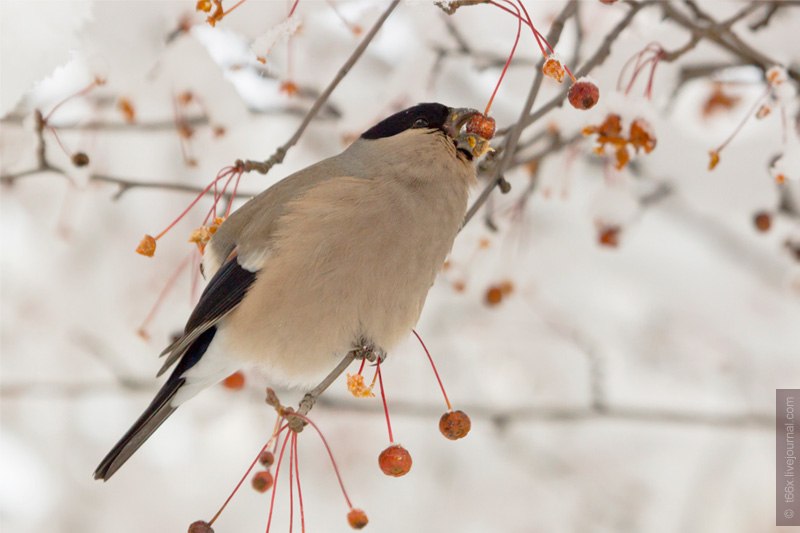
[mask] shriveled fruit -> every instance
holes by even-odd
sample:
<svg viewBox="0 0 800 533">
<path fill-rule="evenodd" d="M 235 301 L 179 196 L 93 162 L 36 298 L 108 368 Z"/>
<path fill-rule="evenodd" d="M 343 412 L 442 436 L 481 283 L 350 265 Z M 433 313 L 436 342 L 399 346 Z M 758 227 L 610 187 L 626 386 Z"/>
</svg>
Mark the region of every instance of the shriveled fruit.
<svg viewBox="0 0 800 533">
<path fill-rule="evenodd" d="M 463 438 L 469 433 L 471 426 L 471 421 L 467 414 L 460 410 L 447 412 L 440 417 L 439 426 L 440 432 L 447 438 L 451 440 L 457 440 Z"/>
<path fill-rule="evenodd" d="M 196 521 L 191 524 L 188 529 L 188 533 L 214 533 L 214 531 L 211 527 L 207 522 L 200 520 L 202 521 Z"/>
<path fill-rule="evenodd" d="M 494 136 L 496 128 L 496 123 L 494 118 L 479 114 L 472 117 L 467 124 L 465 132 L 477 135 L 484 139 L 489 140 Z"/>
<path fill-rule="evenodd" d="M 595 106 L 599 100 L 599 89 L 595 83 L 586 78 L 580 78 L 570 88 L 568 94 L 568 99 L 571 105 L 577 109 L 587 110 Z"/>
</svg>

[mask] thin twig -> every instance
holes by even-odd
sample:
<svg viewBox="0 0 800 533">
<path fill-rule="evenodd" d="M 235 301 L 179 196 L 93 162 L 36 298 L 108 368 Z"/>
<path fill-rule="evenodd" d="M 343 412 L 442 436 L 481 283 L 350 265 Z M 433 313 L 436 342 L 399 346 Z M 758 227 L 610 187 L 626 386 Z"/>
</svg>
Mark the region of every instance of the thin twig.
<svg viewBox="0 0 800 533">
<path fill-rule="evenodd" d="M 486 201 L 493 190 L 504 181 L 504 173 L 511 163 L 521 133 L 524 128 L 523 121 L 525 117 L 529 115 L 543 80 L 543 68 L 544 58 L 538 64 L 535 76 L 518 122 L 510 128 L 508 133 L 504 138 L 500 160 L 493 166 L 492 173 L 488 183 L 467 212 L 462 227 L 467 224 Z M 576 11 L 577 0 L 571 0 L 562 10 L 554 21 L 547 36 L 547 40 L 552 46 L 556 46 L 566 22 Z"/>
<path fill-rule="evenodd" d="M 400 0 L 393 0 L 375 23 L 358 46 L 337 73 L 334 78 L 315 101 L 291 138 L 281 146 L 265 161 L 246 160 L 237 162 L 245 172 L 256 171 L 265 175 L 273 166 L 282 162 L 288 152 L 299 140 L 308 126 L 328 99 L 332 93 L 365 51 L 386 20 L 398 5 Z"/>
</svg>

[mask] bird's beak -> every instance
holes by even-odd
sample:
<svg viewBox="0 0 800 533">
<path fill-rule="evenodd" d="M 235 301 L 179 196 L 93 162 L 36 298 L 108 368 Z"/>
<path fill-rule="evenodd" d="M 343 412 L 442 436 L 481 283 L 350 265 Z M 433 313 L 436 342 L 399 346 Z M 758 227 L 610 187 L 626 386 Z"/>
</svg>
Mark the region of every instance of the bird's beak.
<svg viewBox="0 0 800 533">
<path fill-rule="evenodd" d="M 455 109 L 451 109 L 449 116 L 443 127 L 444 130 L 451 138 L 456 139 L 459 135 L 461 129 L 473 116 L 481 114 L 480 112 L 474 109 L 468 108 L 459 108 Z"/>
</svg>

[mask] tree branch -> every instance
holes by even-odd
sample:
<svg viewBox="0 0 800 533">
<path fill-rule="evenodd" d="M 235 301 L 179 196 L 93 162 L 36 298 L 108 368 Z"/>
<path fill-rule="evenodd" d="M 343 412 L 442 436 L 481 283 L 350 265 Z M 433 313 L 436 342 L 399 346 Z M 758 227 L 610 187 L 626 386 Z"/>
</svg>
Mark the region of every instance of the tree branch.
<svg viewBox="0 0 800 533">
<path fill-rule="evenodd" d="M 308 126 L 328 99 L 335 89 L 362 55 L 387 19 L 397 6 L 400 0 L 393 0 L 375 23 L 361 42 L 337 73 L 334 78 L 316 100 L 291 138 L 281 146 L 265 161 L 255 161 L 251 160 L 237 161 L 237 166 L 241 166 L 245 172 L 256 171 L 264 175 L 274 166 L 281 163 L 290 149 L 297 143 Z"/>
</svg>

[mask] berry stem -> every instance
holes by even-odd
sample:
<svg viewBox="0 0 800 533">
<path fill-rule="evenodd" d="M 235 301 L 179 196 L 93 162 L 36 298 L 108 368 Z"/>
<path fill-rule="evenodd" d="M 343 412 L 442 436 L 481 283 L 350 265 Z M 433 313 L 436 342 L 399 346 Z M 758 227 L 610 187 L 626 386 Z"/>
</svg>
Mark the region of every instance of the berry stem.
<svg viewBox="0 0 800 533">
<path fill-rule="evenodd" d="M 190 254 L 184 258 L 169 278 L 167 282 L 160 292 L 155 303 L 154 304 L 139 327 L 138 332 L 144 336 L 147 335 L 146 331 L 151 322 L 162 305 L 165 299 L 175 285 L 180 275 L 187 266 L 194 255 L 194 249 Z"/>
<path fill-rule="evenodd" d="M 517 30 L 513 46 L 501 72 L 499 79 L 490 97 L 483 114 L 488 116 L 494 99 L 504 78 L 515 53 L 521 35 L 522 19 L 519 14 L 519 10 L 517 8 L 517 15 L 518 21 Z M 500 5 L 490 0 L 490 3 L 502 8 Z"/>
<path fill-rule="evenodd" d="M 393 435 L 387 402 L 385 394 L 381 371 L 380 368 L 380 360 L 379 358 L 376 367 L 376 371 L 378 379 L 385 416 L 388 432 L 390 444 L 394 443 Z"/>
<path fill-rule="evenodd" d="M 295 477 L 297 481 L 297 490 L 299 505 L 301 528 L 301 532 L 305 533 L 304 507 L 300 480 L 298 451 L 297 446 L 297 433 L 293 433 L 292 438 L 292 444 L 293 448 Z"/>
<path fill-rule="evenodd" d="M 291 439 L 291 444 L 289 448 L 289 461 L 288 465 L 289 469 L 289 487 L 290 499 L 289 522 L 289 533 L 293 533 L 294 511 L 294 467 L 295 455 L 294 455 L 297 436 L 296 432 L 289 432 L 286 437 Z"/>
<path fill-rule="evenodd" d="M 337 464 L 333 456 L 330 446 L 319 428 L 311 419 L 297 412 L 293 412 L 290 416 L 299 418 L 310 425 L 318 434 L 328 454 L 341 489 L 346 502 L 349 508 L 352 509 L 352 505 L 349 497 L 347 493 Z"/>
<path fill-rule="evenodd" d="M 768 86 L 765 92 L 757 98 L 753 105 L 734 130 L 714 151 L 720 153 L 733 139 L 741 130 L 750 118 L 756 111 L 761 104 L 769 95 L 771 91 L 770 87 Z"/>
<path fill-rule="evenodd" d="M 416 337 L 422 346 L 427 356 L 432 368 L 445 400 L 448 410 L 452 412 L 452 406 L 447 395 L 439 374 L 429 351 L 421 337 L 416 330 L 412 329 L 412 332 Z"/>
<path fill-rule="evenodd" d="M 253 469 L 262 453 L 266 450 L 279 435 L 289 425 L 285 425 L 278 430 L 277 429 L 281 421 L 280 416 L 276 421 L 275 428 L 271 437 L 262 447 L 233 490 L 219 509 L 208 523 L 211 527 L 221 514 L 238 491 Z"/>
<path fill-rule="evenodd" d="M 284 439 L 279 456 L 277 461 L 272 492 L 270 500 L 270 505 L 267 525 L 265 533 L 269 533 L 274 509 L 275 497 L 277 490 L 278 478 L 286 446 L 290 436 L 291 431 L 288 431 Z"/>
<path fill-rule="evenodd" d="M 70 95 L 63 99 L 54 106 L 47 115 L 45 115 L 42 121 L 46 124 L 55 112 L 62 106 L 67 102 L 77 97 L 85 95 L 97 86 L 100 85 L 98 78 L 95 78 L 90 84 L 76 92 Z"/>
<path fill-rule="evenodd" d="M 228 15 L 246 1 L 247 0 L 240 0 L 230 8 L 223 13 L 223 17 Z"/>
</svg>

